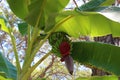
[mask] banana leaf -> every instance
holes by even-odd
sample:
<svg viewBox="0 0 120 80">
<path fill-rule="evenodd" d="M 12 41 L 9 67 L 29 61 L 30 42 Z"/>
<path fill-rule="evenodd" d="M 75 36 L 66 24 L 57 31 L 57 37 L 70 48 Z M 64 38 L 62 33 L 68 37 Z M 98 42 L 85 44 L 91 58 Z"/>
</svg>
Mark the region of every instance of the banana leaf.
<svg viewBox="0 0 120 80">
<path fill-rule="evenodd" d="M 95 7 L 96 8 L 102 6 L 102 7 L 105 6 L 109 6 L 113 4 L 114 4 L 115 1 L 113 0 L 92 0 L 88 2 L 89 3 L 84 4 L 77 8 L 81 11 L 93 11 Z"/>
<path fill-rule="evenodd" d="M 24 35 L 23 36 L 27 34 L 28 28 L 28 24 L 24 22 L 23 23 L 19 23 L 18 26 L 19 32 L 22 34 L 20 35 Z"/>
<path fill-rule="evenodd" d="M 11 63 L 3 56 L 1 52 L 0 53 L 0 72 L 4 72 L 6 74 L 4 76 L 8 78 L 10 78 L 14 80 L 16 80 L 17 76 L 17 71 L 15 66 Z M 0 75 L 3 76 L 3 74 Z"/>
<path fill-rule="evenodd" d="M 62 31 L 67 33 L 71 36 L 75 37 L 79 37 L 80 35 L 87 36 L 93 36 L 91 37 L 99 36 L 103 36 L 108 34 L 112 34 L 115 37 L 119 37 L 120 35 L 120 23 L 112 20 L 104 16 L 104 15 L 97 12 L 84 12 L 73 10 L 75 11 L 66 11 L 59 14 L 59 16 L 57 16 L 56 20 L 57 24 L 55 25 L 58 25 L 59 23 L 59 25 L 56 31 Z M 118 16 L 119 18 L 119 15 Z"/>
<path fill-rule="evenodd" d="M 20 18 L 24 20 L 28 23 L 33 26 L 36 26 L 37 23 L 37 27 L 38 25 L 40 29 L 42 29 L 46 28 L 47 31 L 49 27 L 50 29 L 54 26 L 50 23 L 54 23 L 53 24 L 55 23 L 54 19 L 58 12 L 62 11 L 67 4 L 68 4 L 69 0 L 64 0 L 64 2 L 61 0 L 7 0 L 7 1 L 9 4 L 11 9 L 15 14 L 16 15 Z"/>
<path fill-rule="evenodd" d="M 73 42 L 72 45 L 72 49 L 71 53 L 72 52 L 71 56 L 72 56 L 74 60 L 79 61 L 77 62 L 85 64 L 87 65 L 91 65 L 103 70 L 107 71 L 118 76 L 120 76 L 120 47 L 119 47 L 112 45 L 103 43 L 93 42 Z"/>
</svg>

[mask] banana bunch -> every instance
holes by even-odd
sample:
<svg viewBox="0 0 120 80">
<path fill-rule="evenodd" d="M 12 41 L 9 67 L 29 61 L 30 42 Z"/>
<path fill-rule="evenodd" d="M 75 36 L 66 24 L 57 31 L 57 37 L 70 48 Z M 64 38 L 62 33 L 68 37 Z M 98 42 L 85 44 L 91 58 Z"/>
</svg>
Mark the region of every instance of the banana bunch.
<svg viewBox="0 0 120 80">
<path fill-rule="evenodd" d="M 49 43 L 52 47 L 52 52 L 56 54 L 57 56 L 61 57 L 60 51 L 59 48 L 60 44 L 64 41 L 69 42 L 67 43 L 71 44 L 71 41 L 69 39 L 67 34 L 63 32 L 54 32 L 54 34 L 53 32 L 49 38 L 48 37 Z"/>
<path fill-rule="evenodd" d="M 72 75 L 73 71 L 73 66 L 74 68 L 73 64 L 73 60 L 71 56 L 70 57 L 71 47 L 72 49 L 71 41 L 69 39 L 67 34 L 63 32 L 55 32 L 54 34 L 53 32 L 49 38 L 48 37 L 49 43 L 52 47 L 52 52 L 58 56 L 62 58 L 61 59 L 62 62 L 65 61 L 66 66 L 70 74 Z"/>
</svg>

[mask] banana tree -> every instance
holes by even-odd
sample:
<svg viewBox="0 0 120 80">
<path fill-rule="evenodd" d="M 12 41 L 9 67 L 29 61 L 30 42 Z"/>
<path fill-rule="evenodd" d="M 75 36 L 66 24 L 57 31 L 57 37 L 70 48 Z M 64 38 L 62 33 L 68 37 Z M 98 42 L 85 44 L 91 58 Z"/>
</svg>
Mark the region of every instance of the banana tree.
<svg viewBox="0 0 120 80">
<path fill-rule="evenodd" d="M 15 56 L 16 60 L 17 75 L 16 79 L 19 80 L 28 80 L 31 75 L 31 74 L 40 63 L 47 57 L 52 53 L 56 54 L 57 56 L 61 57 L 61 61 L 65 61 L 69 71 L 72 75 L 72 71 L 73 67 L 69 69 L 69 65 L 73 66 L 72 61 L 73 63 L 72 59 L 78 62 L 86 65 L 90 65 L 110 72 L 116 76 L 111 76 L 111 79 L 117 80 L 117 76 L 119 76 L 120 74 L 119 66 L 120 49 L 119 47 L 107 44 L 100 43 L 94 42 L 71 42 L 68 37 L 76 37 L 76 38 L 82 35 L 85 36 L 89 36 L 93 37 L 107 35 L 107 34 L 111 34 L 115 37 L 119 37 L 120 35 L 120 31 L 119 33 L 120 27 L 120 23 L 119 18 L 115 19 L 111 18 L 110 17 L 105 15 L 104 13 L 111 13 L 112 10 L 113 14 L 118 14 L 117 18 L 118 17 L 120 17 L 119 14 L 120 8 L 116 7 L 109 7 L 109 5 L 113 4 L 114 0 L 92 0 L 89 2 L 79 7 L 78 6 L 73 10 L 64 10 L 65 6 L 68 4 L 69 0 L 63 0 L 65 1 L 59 0 L 11 0 L 7 0 L 11 9 L 14 13 L 17 16 L 22 19 L 28 24 L 27 26 L 27 30 L 28 42 L 25 56 L 24 63 L 21 68 L 19 60 L 18 53 L 18 52 L 16 48 L 16 44 L 14 36 L 12 33 L 12 29 L 10 27 L 8 28 L 3 31 L 7 30 L 6 32 L 10 35 L 13 46 Z M 44 43 L 48 39 L 49 39 L 49 41 L 52 46 L 52 50 L 44 56 L 35 64 L 31 66 L 31 64 L 35 56 L 39 49 Z M 68 50 L 67 53 L 61 53 L 64 52 L 59 46 L 63 46 L 64 50 Z M 44 32 L 45 36 L 36 36 L 41 33 L 39 32 Z M 99 80 L 99 77 L 94 77 L 96 78 L 91 78 L 90 80 L 98 79 Z M 2 23 L 4 22 L 0 22 L 2 28 L 2 30 L 4 26 Z M 39 38 L 37 37 L 42 37 L 37 42 L 35 41 Z M 102 80 L 107 80 L 106 77 L 103 77 Z M 67 44 L 67 48 L 63 45 Z M 70 60 L 71 64 L 68 64 Z M 51 35 L 55 35 L 54 34 L 56 35 L 51 37 Z M 26 26 L 24 26 L 25 28 L 26 30 Z M 108 75 L 108 79 L 110 79 L 109 77 Z M 58 33 L 58 35 L 55 34 Z"/>
</svg>

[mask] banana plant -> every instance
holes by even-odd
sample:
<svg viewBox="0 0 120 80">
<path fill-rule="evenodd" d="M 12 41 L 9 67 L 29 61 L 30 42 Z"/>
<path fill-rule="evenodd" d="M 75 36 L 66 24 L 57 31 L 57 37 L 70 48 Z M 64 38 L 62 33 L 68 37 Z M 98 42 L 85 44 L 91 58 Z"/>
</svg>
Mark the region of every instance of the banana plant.
<svg viewBox="0 0 120 80">
<path fill-rule="evenodd" d="M 28 25 L 27 30 L 28 40 L 28 44 L 27 48 L 25 52 L 26 52 L 23 66 L 21 68 L 18 56 L 18 52 L 16 48 L 16 45 L 14 36 L 10 27 L 8 29 L 8 34 L 10 35 L 13 46 L 15 56 L 16 60 L 17 76 L 17 80 L 28 80 L 31 74 L 38 65 L 47 57 L 53 52 L 58 56 L 60 57 L 60 55 L 59 51 L 55 52 L 51 51 L 39 60 L 36 64 L 31 66 L 31 64 L 35 56 L 39 49 L 43 44 L 50 36 L 56 32 L 63 32 L 70 36 L 71 37 L 76 37 L 76 38 L 82 35 L 85 36 L 92 36 L 90 37 L 103 36 L 108 34 L 112 34 L 115 38 L 120 36 L 120 31 L 119 33 L 120 27 L 120 21 L 115 19 L 112 19 L 101 13 L 102 12 L 107 11 L 108 13 L 111 11 L 115 13 L 119 13 L 119 9 L 117 6 L 117 9 L 112 7 L 109 7 L 109 5 L 113 4 L 114 0 L 92 0 L 89 2 L 79 7 L 77 7 L 73 10 L 64 10 L 65 6 L 68 4 L 69 0 L 63 0 L 65 1 L 59 0 L 7 0 L 8 3 L 11 9 L 14 13 L 17 16 L 25 21 Z M 77 61 L 86 65 L 91 65 L 102 69 L 108 71 L 117 76 L 119 76 L 120 74 L 119 66 L 119 61 L 120 53 L 119 55 L 120 48 L 116 46 L 101 43 L 93 42 L 71 42 L 70 44 L 73 46 L 68 46 L 71 48 L 70 52 L 71 52 L 70 56 L 72 56 L 73 60 Z M 36 41 L 38 36 L 37 36 L 42 30 L 47 35 L 43 38 L 40 38 L 38 45 L 33 45 Z M 72 63 L 71 59 L 68 55 L 67 58 L 63 58 L 67 63 L 70 62 L 65 59 L 69 59 Z M 68 67 L 69 70 L 72 75 L 72 70 Z M 55 50 L 56 46 L 55 48 L 54 46 L 52 50 Z M 116 78 L 115 76 L 115 80 L 117 80 Z M 119 14 L 118 17 L 120 17 Z M 56 44 L 56 45 L 60 46 L 57 44 Z M 32 34 L 31 32 L 32 29 Z M 68 65 L 70 64 L 65 64 Z"/>
</svg>

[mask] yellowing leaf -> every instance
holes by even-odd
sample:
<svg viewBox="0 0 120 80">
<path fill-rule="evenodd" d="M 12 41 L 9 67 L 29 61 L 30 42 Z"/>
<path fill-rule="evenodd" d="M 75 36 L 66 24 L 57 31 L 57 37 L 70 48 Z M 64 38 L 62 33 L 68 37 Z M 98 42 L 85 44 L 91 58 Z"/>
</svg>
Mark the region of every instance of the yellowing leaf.
<svg viewBox="0 0 120 80">
<path fill-rule="evenodd" d="M 0 19 L 0 30 L 1 30 L 5 32 L 9 33 L 8 28 L 7 28 L 3 19 Z"/>
</svg>

